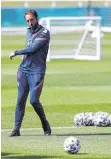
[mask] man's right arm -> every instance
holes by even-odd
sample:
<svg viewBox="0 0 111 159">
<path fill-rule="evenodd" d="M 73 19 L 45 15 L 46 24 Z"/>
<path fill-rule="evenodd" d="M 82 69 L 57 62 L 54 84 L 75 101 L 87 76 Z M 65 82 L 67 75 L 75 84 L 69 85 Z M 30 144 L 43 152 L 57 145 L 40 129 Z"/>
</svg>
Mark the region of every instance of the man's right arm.
<svg viewBox="0 0 111 159">
<path fill-rule="evenodd" d="M 46 41 L 50 40 L 50 34 L 48 30 L 46 29 L 44 29 L 40 36 L 35 38 L 32 44 L 30 44 L 32 45 L 27 48 L 20 50 L 15 51 L 15 55 L 19 55 L 32 54 L 36 52 L 39 48 L 43 46 Z"/>
<path fill-rule="evenodd" d="M 11 59 L 17 55 L 21 55 L 34 54 L 39 48 L 43 46 L 46 41 L 50 40 L 50 34 L 48 30 L 46 28 L 41 34 L 38 38 L 37 36 L 34 41 L 30 47 L 20 50 L 16 50 L 16 51 L 10 54 L 10 59 Z"/>
</svg>

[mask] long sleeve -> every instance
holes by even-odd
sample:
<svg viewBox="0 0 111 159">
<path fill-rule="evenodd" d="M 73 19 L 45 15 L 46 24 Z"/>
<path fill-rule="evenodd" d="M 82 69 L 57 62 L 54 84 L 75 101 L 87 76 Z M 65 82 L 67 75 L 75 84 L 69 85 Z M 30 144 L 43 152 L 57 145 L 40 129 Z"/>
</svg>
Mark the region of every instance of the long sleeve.
<svg viewBox="0 0 111 159">
<path fill-rule="evenodd" d="M 44 45 L 44 43 L 50 39 L 50 36 L 48 30 L 44 29 L 39 36 L 38 38 L 38 36 L 34 37 L 30 46 L 26 48 L 21 50 L 18 50 L 14 53 L 17 55 L 23 55 L 28 54 L 26 55 L 33 54 L 38 50 L 38 49 Z"/>
</svg>

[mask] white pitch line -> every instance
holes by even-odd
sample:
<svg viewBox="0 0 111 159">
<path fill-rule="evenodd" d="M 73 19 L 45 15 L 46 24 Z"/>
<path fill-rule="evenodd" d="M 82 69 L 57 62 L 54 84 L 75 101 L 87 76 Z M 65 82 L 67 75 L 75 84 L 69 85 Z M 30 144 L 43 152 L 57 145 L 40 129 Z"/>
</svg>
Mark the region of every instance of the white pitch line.
<svg viewBox="0 0 111 159">
<path fill-rule="evenodd" d="M 50 127 L 53 129 L 73 129 L 78 128 L 78 127 Z M 21 131 L 25 131 L 26 129 L 26 131 L 29 130 L 41 130 L 43 128 L 21 128 Z M 13 129 L 1 129 L 1 132 L 10 131 Z M 79 128 L 80 128 L 81 127 L 79 127 Z"/>
</svg>

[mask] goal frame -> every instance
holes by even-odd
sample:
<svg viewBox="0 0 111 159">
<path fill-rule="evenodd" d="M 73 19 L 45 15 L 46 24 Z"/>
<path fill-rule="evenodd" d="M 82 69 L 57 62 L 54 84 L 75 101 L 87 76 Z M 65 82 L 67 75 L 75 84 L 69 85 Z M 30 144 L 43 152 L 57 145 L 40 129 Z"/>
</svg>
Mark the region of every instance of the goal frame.
<svg viewBox="0 0 111 159">
<path fill-rule="evenodd" d="M 87 29 L 84 32 L 84 33 L 80 42 L 78 45 L 78 47 L 75 54 L 73 55 L 55 55 L 51 54 L 50 48 L 50 44 L 49 47 L 49 49 L 47 59 L 47 61 L 49 61 L 53 59 L 70 59 L 85 60 L 100 60 L 101 58 L 101 19 L 103 19 L 99 16 L 84 16 L 82 17 L 49 17 L 41 18 L 39 22 L 42 26 L 45 21 L 46 26 L 45 24 L 45 26 L 50 32 L 51 30 L 51 23 L 50 25 L 51 20 L 85 20 L 89 21 L 89 24 L 85 26 L 83 26 Z M 79 50 L 80 50 L 83 44 L 83 43 L 88 31 L 93 30 L 94 29 L 89 27 L 91 27 L 91 25 L 90 21 L 94 21 L 92 20 L 97 20 L 96 31 L 97 31 L 96 44 L 96 54 L 95 56 L 91 55 L 81 55 L 79 54 Z"/>
</svg>

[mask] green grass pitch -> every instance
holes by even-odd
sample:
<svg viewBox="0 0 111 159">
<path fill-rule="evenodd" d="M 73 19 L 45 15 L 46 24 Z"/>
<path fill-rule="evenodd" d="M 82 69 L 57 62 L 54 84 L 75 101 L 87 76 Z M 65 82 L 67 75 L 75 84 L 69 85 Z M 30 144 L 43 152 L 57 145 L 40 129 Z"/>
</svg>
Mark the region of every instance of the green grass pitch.
<svg viewBox="0 0 111 159">
<path fill-rule="evenodd" d="M 1 75 L 1 93 L 2 97 L 1 118 L 1 125 L 2 129 L 1 136 L 1 158 L 18 159 L 66 159 L 73 158 L 77 159 L 98 158 L 111 158 L 111 127 L 75 127 L 73 120 L 74 115 L 80 112 L 92 112 L 103 111 L 111 113 L 111 33 L 105 34 L 102 40 L 102 57 L 101 61 L 90 61 L 68 60 L 53 60 L 47 64 L 47 69 L 45 81 L 43 91 L 41 97 L 41 103 L 43 103 L 46 114 L 49 121 L 52 127 L 52 136 L 44 136 L 39 118 L 36 115 L 28 99 L 27 103 L 25 116 L 23 121 L 21 133 L 22 137 L 9 138 L 8 136 L 14 126 L 14 113 L 17 96 L 17 89 L 16 74 L 21 58 L 17 57 L 11 61 L 8 57 L 9 53 L 13 50 L 19 49 L 24 47 L 24 36 L 13 36 L 13 38 L 8 36 L 2 36 L 1 39 L 2 56 L 1 61 L 1 67 L 2 71 Z M 76 136 L 80 140 L 81 144 L 81 148 L 79 152 L 75 155 L 70 155 L 64 152 L 63 147 L 64 140 L 69 136 Z"/>
<path fill-rule="evenodd" d="M 17 0 L 19 1 L 1 1 L 1 6 L 4 7 L 23 7 L 25 3 L 29 2 L 28 3 L 29 8 L 30 7 L 34 7 L 37 6 L 37 8 L 40 7 L 52 7 L 53 4 L 53 1 L 25 1 L 27 2 L 21 1 Z M 62 1 L 55 1 L 54 2 L 56 2 L 56 6 L 59 7 L 65 7 L 70 6 L 68 7 L 72 6 L 70 7 L 75 6 L 79 6 L 77 5 L 81 2 L 75 1 L 64 1 L 66 2 Z M 90 3 L 94 6 L 103 6 L 105 5 L 105 1 L 101 1 L 102 0 L 98 1 L 93 1 Z M 85 1 L 81 1 L 83 6 L 87 6 L 88 5 L 88 1 L 87 0 Z M 106 2 L 108 3 L 106 4 L 111 5 L 111 2 L 109 1 Z"/>
</svg>

